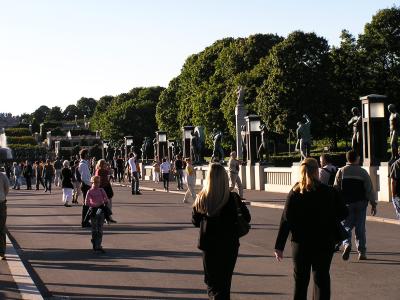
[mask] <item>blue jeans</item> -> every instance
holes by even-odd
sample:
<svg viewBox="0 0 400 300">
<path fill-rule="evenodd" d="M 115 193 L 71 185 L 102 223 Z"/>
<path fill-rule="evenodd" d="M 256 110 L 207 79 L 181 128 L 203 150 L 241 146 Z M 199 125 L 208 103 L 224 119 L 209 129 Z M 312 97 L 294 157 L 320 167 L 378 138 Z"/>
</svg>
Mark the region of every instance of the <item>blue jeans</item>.
<svg viewBox="0 0 400 300">
<path fill-rule="evenodd" d="M 392 202 L 395 209 L 395 212 L 398 219 L 400 220 L 400 198 L 398 197 L 394 197 L 393 199 L 392 197 Z"/>
<path fill-rule="evenodd" d="M 131 173 L 132 177 L 131 186 L 132 190 L 132 194 L 135 194 L 139 192 L 139 179 L 138 172 L 133 172 Z"/>
<path fill-rule="evenodd" d="M 343 241 L 343 245 L 351 245 L 352 235 L 352 229 L 355 228 L 355 238 L 357 249 L 359 253 L 366 253 L 366 228 L 365 230 L 366 217 L 368 202 L 366 201 L 358 201 L 358 202 L 347 204 L 349 214 L 344 222 L 344 226 L 348 232 L 349 238 Z"/>
</svg>

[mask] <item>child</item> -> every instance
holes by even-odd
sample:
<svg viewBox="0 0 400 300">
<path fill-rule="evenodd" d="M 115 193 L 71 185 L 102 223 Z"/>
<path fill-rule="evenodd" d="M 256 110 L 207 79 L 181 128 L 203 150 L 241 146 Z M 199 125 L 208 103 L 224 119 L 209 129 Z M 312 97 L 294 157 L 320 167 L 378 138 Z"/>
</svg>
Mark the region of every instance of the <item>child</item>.
<svg viewBox="0 0 400 300">
<path fill-rule="evenodd" d="M 96 252 L 106 253 L 105 252 L 101 245 L 102 241 L 103 231 L 103 226 L 105 215 L 105 205 L 103 205 L 108 203 L 108 199 L 106 193 L 103 188 L 100 188 L 100 176 L 94 176 L 91 178 L 92 186 L 88 192 L 85 199 L 85 205 L 89 206 L 90 208 L 88 213 L 90 216 L 92 231 L 92 238 L 93 250 Z"/>
</svg>

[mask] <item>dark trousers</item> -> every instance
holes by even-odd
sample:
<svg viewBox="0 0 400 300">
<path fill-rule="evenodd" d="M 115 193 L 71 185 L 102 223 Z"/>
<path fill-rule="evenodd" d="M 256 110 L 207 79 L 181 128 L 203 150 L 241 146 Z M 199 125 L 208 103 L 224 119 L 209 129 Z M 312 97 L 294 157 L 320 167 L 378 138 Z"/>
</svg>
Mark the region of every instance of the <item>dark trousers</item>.
<svg viewBox="0 0 400 300">
<path fill-rule="evenodd" d="M 51 186 L 53 178 L 51 177 L 45 177 L 45 182 L 44 180 L 45 186 L 45 190 L 47 191 L 48 189 L 51 193 Z"/>
<path fill-rule="evenodd" d="M 100 208 L 99 210 L 95 210 L 98 212 L 94 214 L 93 214 L 90 219 L 91 220 L 92 238 L 92 242 L 93 248 L 94 250 L 101 249 L 102 240 L 103 234 L 104 214 Z"/>
<path fill-rule="evenodd" d="M 326 300 L 330 299 L 331 290 L 330 287 L 330 267 L 333 254 L 333 245 L 331 250 L 328 249 L 324 250 L 313 249 L 313 247 L 301 245 L 297 243 L 292 242 L 292 252 L 294 268 L 295 289 L 294 290 L 294 300 L 307 300 L 307 293 L 311 268 L 313 275 L 314 283 L 313 300 Z"/>
<path fill-rule="evenodd" d="M 164 189 L 168 190 L 169 188 L 169 173 L 164 173 L 162 174 Z"/>
<path fill-rule="evenodd" d="M 90 207 L 84 204 L 83 203 L 82 210 L 82 226 L 88 225 L 88 222 L 85 222 L 85 218 L 87 214 L 89 208 Z M 91 186 L 84 184 L 82 181 L 81 186 L 81 190 L 83 195 L 84 203 L 85 203 L 86 196 L 88 191 L 89 191 L 90 187 Z"/>
<path fill-rule="evenodd" d="M 178 189 L 183 189 L 183 170 L 181 169 L 177 169 L 176 172 L 177 170 L 176 174 Z"/>
<path fill-rule="evenodd" d="M 44 189 L 45 187 L 45 185 L 42 177 L 37 176 L 36 179 L 36 190 L 39 190 L 40 183 L 43 187 Z"/>
<path fill-rule="evenodd" d="M 135 194 L 139 192 L 139 179 L 138 172 L 132 172 L 132 177 L 131 184 L 132 194 Z"/>
<path fill-rule="evenodd" d="M 6 249 L 6 227 L 7 209 L 6 202 L 4 201 L 2 202 L 0 202 L 0 255 L 3 256 L 5 255 Z"/>
<path fill-rule="evenodd" d="M 207 285 L 208 294 L 210 299 L 221 300 L 230 300 L 230 293 L 232 277 L 238 254 L 239 247 L 235 246 L 233 249 L 219 248 L 211 250 L 203 251 L 204 280 Z"/>
<path fill-rule="evenodd" d="M 116 172 L 118 179 L 118 180 L 120 183 L 122 179 L 123 181 L 124 169 L 122 168 L 117 168 L 117 172 Z"/>
<path fill-rule="evenodd" d="M 29 190 L 30 190 L 32 189 L 31 178 L 30 176 L 25 176 L 26 183 L 28 191 Z"/>
</svg>

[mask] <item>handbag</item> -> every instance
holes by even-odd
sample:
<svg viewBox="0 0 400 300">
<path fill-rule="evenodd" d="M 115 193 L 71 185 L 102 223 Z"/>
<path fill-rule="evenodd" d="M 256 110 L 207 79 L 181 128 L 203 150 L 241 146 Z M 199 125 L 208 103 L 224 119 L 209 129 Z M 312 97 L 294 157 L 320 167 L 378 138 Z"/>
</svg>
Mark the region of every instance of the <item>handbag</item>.
<svg viewBox="0 0 400 300">
<path fill-rule="evenodd" d="M 246 235 L 250 231 L 251 225 L 244 219 L 241 207 L 242 203 L 241 198 L 240 200 L 238 196 L 235 196 L 235 201 L 237 216 L 236 223 L 237 231 L 239 238 Z"/>
</svg>

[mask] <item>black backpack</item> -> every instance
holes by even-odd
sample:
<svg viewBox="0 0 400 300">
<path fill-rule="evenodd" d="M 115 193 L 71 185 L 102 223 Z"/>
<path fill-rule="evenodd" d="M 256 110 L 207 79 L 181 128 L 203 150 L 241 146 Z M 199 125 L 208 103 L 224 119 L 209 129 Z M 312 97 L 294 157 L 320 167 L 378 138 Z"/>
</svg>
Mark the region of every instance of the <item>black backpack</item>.
<svg viewBox="0 0 400 300">
<path fill-rule="evenodd" d="M 333 186 L 335 181 L 336 176 L 338 169 L 336 167 L 332 170 L 330 170 L 324 167 L 323 170 L 329 173 L 330 175 L 328 182 L 329 187 L 330 186 Z"/>
</svg>

